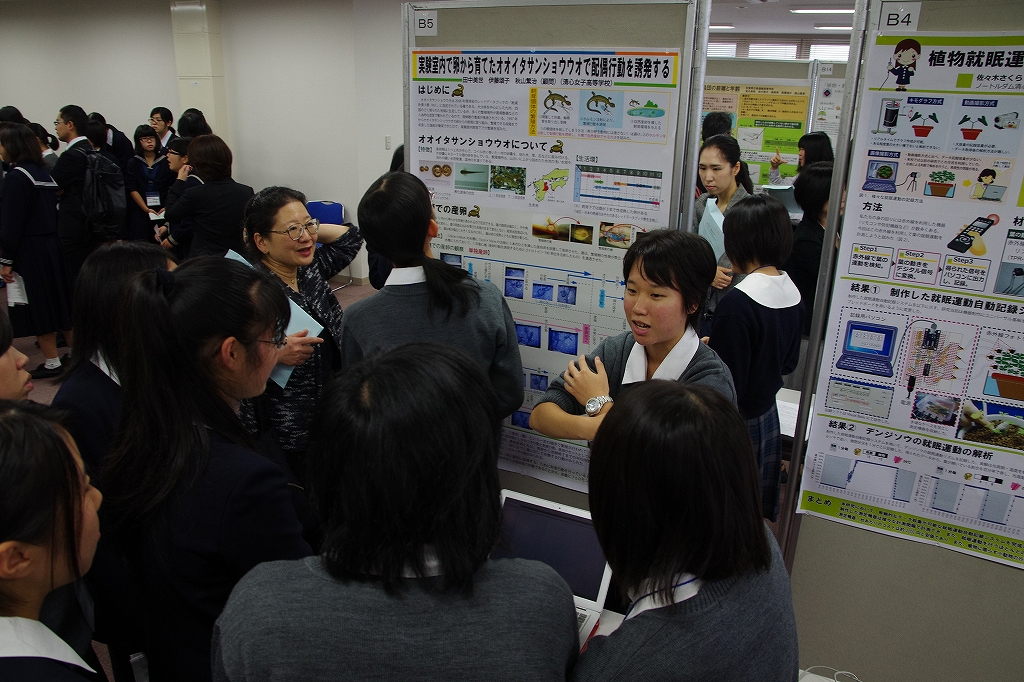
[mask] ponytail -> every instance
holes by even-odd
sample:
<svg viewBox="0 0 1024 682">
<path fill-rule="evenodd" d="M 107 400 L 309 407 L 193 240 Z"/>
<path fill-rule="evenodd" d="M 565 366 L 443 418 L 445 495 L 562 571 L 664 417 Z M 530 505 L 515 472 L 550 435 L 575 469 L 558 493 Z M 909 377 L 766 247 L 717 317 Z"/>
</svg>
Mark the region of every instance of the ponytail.
<svg viewBox="0 0 1024 682">
<path fill-rule="evenodd" d="M 35 123 L 29 123 L 28 125 L 37 138 L 52 151 L 56 151 L 59 147 L 59 140 L 51 133 L 46 130 L 41 124 Z"/>
<path fill-rule="evenodd" d="M 740 169 L 736 177 L 737 184 L 742 186 L 748 194 L 753 194 L 754 192 L 753 184 L 749 174 L 749 168 L 746 162 L 742 161 L 740 163 Z"/>
<path fill-rule="evenodd" d="M 235 337 L 248 350 L 255 350 L 257 336 L 270 328 L 275 338 L 282 338 L 289 317 L 288 302 L 279 285 L 266 273 L 227 259 L 200 256 L 172 272 L 157 268 L 137 275 L 127 288 L 119 321 L 120 380 L 123 391 L 123 405 L 119 430 L 102 478 L 106 489 L 109 523 L 114 529 L 138 527 L 158 511 L 179 484 L 189 485 L 204 471 L 209 453 L 208 429 L 239 445 L 255 450 L 254 440 L 218 389 L 212 359 L 224 338 Z"/>
<path fill-rule="evenodd" d="M 423 251 L 433 214 L 430 192 L 420 179 L 408 173 L 399 171 L 386 174 L 373 183 L 361 199 L 358 209 L 360 228 L 368 247 L 385 257 L 397 267 L 424 266 L 430 312 L 443 311 L 446 322 L 453 313 L 462 318 L 480 298 L 478 285 L 466 271 L 428 257 Z"/>
</svg>

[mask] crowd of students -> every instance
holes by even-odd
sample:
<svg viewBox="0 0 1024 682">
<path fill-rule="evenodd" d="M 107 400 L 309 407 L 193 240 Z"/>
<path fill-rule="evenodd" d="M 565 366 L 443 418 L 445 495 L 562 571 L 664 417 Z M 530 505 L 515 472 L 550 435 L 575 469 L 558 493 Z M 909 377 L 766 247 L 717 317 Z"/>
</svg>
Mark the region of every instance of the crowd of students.
<svg viewBox="0 0 1024 682">
<path fill-rule="evenodd" d="M 144 652 L 150 680 L 505 679 L 797 679 L 797 641 L 788 577 L 775 539 L 763 521 L 778 514 L 780 440 L 774 393 L 797 364 L 809 310 L 804 291 L 817 277 L 831 168 L 819 163 L 800 169 L 794 191 L 806 213 L 796 232 L 781 202 L 749 191 L 737 144 L 728 134 L 709 135 L 700 151 L 701 194 L 694 225 L 716 211 L 726 246 L 722 260 L 698 234 L 665 230 L 638 235 L 623 258 L 625 331 L 572 362 L 533 408 L 530 427 L 553 437 L 591 440 L 590 505 L 599 540 L 629 607 L 624 623 L 609 637 L 593 637 L 581 654 L 572 593 L 554 570 L 533 561 L 487 559 L 498 538 L 500 503 L 497 463 L 503 420 L 523 405 L 523 369 L 511 311 L 497 288 L 433 257 L 430 241 L 439 234 L 430 191 L 417 177 L 395 169 L 373 182 L 358 205 L 358 226 L 322 224 L 309 215 L 303 193 L 286 187 L 250 188 L 231 180 L 231 151 L 207 126 L 189 140 L 174 137 L 171 112 L 159 107 L 134 134 L 134 154 L 124 162 L 116 128 L 79 140 L 89 116 L 70 105 L 57 114 L 56 135 L 69 146 L 48 172 L 43 140 L 23 121 L 0 123 L 0 150 L 7 176 L 0 195 L 0 245 L 5 271 L 23 276 L 30 301 L 0 318 L 0 678 L 15 680 L 105 680 L 90 643 L 106 643 L 116 682 L 133 681 L 132 655 Z M 81 207 L 82 182 L 71 178 L 89 152 L 123 160 L 128 218 L 118 233 L 93 233 Z M 36 334 L 49 363 L 49 335 L 59 330 L 70 347 L 59 391 L 48 409 L 26 401 L 33 383 L 11 338 Z M 364 242 L 379 262 L 380 291 L 343 312 L 327 281 L 350 263 Z M 297 309 L 323 329 L 286 332 Z M 178 128 L 202 122 L 200 112 L 188 112 Z M 270 377 L 280 365 L 292 368 L 288 380 Z"/>
</svg>

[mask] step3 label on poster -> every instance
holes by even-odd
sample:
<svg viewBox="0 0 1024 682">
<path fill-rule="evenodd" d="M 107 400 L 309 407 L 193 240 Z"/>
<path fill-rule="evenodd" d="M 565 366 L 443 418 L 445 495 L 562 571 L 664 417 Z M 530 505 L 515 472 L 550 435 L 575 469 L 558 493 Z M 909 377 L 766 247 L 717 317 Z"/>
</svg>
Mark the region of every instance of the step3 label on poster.
<svg viewBox="0 0 1024 682">
<path fill-rule="evenodd" d="M 874 36 L 865 68 L 867 92 L 856 123 L 849 190 L 826 342 L 816 393 L 826 398 L 815 407 L 799 510 L 892 535 L 934 544 L 1024 568 L 1024 213 L 1021 196 L 1024 173 L 1015 160 L 1021 148 L 1020 113 L 1024 112 L 1024 35 L 960 35 L 918 33 Z"/>
<path fill-rule="evenodd" d="M 671 207 L 675 184 L 673 167 L 679 99 L 679 52 L 672 50 L 546 49 L 414 50 L 411 56 L 410 111 L 411 170 L 431 189 L 440 233 L 431 246 L 438 258 L 467 271 L 479 281 L 498 287 L 513 313 L 524 370 L 525 403 L 507 422 L 499 466 L 585 492 L 590 455 L 585 443 L 550 439 L 529 429 L 530 412 L 571 360 L 594 349 L 604 338 L 624 332 L 622 255 L 640 233 L 674 224 Z"/>
</svg>

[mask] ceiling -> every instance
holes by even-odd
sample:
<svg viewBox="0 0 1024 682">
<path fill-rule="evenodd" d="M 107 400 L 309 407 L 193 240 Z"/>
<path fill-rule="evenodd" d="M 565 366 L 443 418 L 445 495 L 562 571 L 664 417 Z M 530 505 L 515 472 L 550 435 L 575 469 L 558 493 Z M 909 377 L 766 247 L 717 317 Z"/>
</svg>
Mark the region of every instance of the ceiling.
<svg viewBox="0 0 1024 682">
<path fill-rule="evenodd" d="M 713 0 L 711 19 L 711 25 L 730 24 L 735 28 L 731 30 L 711 30 L 712 41 L 725 37 L 729 34 L 795 34 L 829 36 L 848 36 L 849 32 L 816 30 L 814 25 L 849 26 L 852 19 L 852 14 L 794 14 L 788 10 L 798 8 L 854 8 L 854 0 L 782 0 L 763 2 L 759 0 Z"/>
</svg>

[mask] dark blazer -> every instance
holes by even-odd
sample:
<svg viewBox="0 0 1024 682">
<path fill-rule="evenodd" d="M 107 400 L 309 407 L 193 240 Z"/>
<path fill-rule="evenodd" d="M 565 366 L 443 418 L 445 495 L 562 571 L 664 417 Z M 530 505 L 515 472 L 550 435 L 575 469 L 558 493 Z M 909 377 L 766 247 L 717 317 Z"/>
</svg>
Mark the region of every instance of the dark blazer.
<svg viewBox="0 0 1024 682">
<path fill-rule="evenodd" d="M 782 269 L 787 273 L 800 291 L 804 307 L 802 325 L 804 335 L 809 335 L 816 293 L 818 275 L 823 247 L 824 230 L 816 221 L 805 218 L 798 224 L 794 232 L 793 246 L 790 257 Z"/>
<path fill-rule="evenodd" d="M 145 645 L 151 682 L 211 680 L 211 641 L 213 626 L 236 583 L 255 565 L 268 561 L 304 558 L 313 552 L 303 539 L 282 469 L 262 456 L 211 431 L 208 465 L 193 484 L 182 483 L 147 527 L 126 538 L 121 532 L 115 537 L 135 570 L 143 596 L 141 604 Z"/>
<path fill-rule="evenodd" d="M 108 130 L 112 132 L 112 143 L 108 146 L 117 160 L 118 165 L 124 170 L 127 166 L 128 161 L 135 156 L 134 146 L 131 140 L 122 132 L 113 126 L 108 124 Z"/>
<path fill-rule="evenodd" d="M 185 181 L 175 180 L 168 192 L 166 218 L 172 222 L 189 219 L 193 222 L 193 238 L 189 256 L 213 255 L 223 256 L 229 248 L 241 254 L 243 248 L 242 233 L 242 217 L 245 204 L 255 194 L 251 187 L 236 182 L 229 178 L 187 188 Z"/>
<path fill-rule="evenodd" d="M 51 404 L 69 413 L 69 431 L 77 444 L 88 474 L 97 481 L 105 459 L 110 450 L 119 424 L 122 402 L 121 387 L 91 362 L 85 362 L 74 370 L 61 385 Z"/>
<path fill-rule="evenodd" d="M 67 149 L 60 156 L 50 174 L 64 192 L 59 198 L 58 231 L 63 241 L 91 241 L 92 237 L 86 224 L 86 219 L 82 208 L 81 199 L 86 169 L 86 157 L 82 152 L 93 152 L 91 144 L 83 139 Z"/>
<path fill-rule="evenodd" d="M 152 167 L 147 166 L 145 159 L 139 156 L 132 156 L 124 170 L 125 188 L 127 196 L 126 228 L 124 234 L 125 238 L 153 242 L 154 238 L 153 221 L 150 220 L 148 212 L 143 212 L 129 194 L 133 191 L 138 192 L 144 201 L 151 185 L 147 171 L 152 175 L 152 188 L 159 196 L 160 205 L 152 208 L 158 211 L 167 204 L 167 196 L 170 185 L 175 181 L 175 175 L 170 171 L 167 158 L 158 151 Z"/>
<path fill-rule="evenodd" d="M 9 658 L 0 658 L 0 680 L 7 682 L 84 682 L 90 678 L 88 671 L 71 664 L 66 664 L 52 659 L 36 657 L 11 657 Z"/>
</svg>

